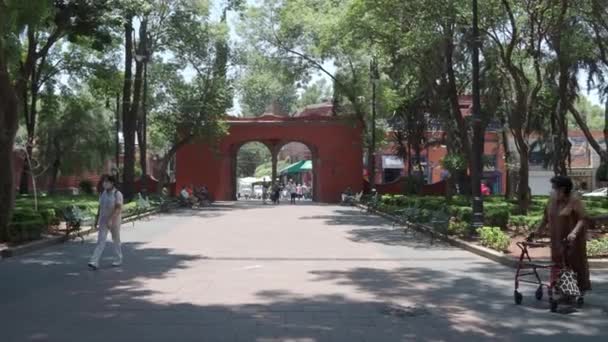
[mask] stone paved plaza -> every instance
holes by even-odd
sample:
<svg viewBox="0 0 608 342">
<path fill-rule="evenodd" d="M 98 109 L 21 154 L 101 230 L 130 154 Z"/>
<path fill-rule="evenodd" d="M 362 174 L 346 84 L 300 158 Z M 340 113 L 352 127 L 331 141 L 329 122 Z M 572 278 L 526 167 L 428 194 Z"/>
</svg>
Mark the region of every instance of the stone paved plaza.
<svg viewBox="0 0 608 342">
<path fill-rule="evenodd" d="M 533 298 L 534 288 L 524 288 L 524 306 L 513 304 L 513 270 L 467 252 L 435 242 L 431 245 L 428 237 L 404 233 L 377 217 L 361 214 L 357 209 L 327 205 L 265 206 L 258 203 L 221 203 L 213 207 L 198 211 L 182 211 L 123 226 L 125 265 L 121 268 L 110 268 L 111 245 L 107 247 L 101 270 L 87 271 L 86 264 L 94 245 L 93 236 L 84 243 L 72 242 L 0 262 L 0 341 L 297 341 L 608 341 L 608 275 L 606 271 L 593 271 L 594 292 L 587 297 L 587 306 L 579 312 L 551 314 L 546 301 L 538 302 Z"/>
</svg>

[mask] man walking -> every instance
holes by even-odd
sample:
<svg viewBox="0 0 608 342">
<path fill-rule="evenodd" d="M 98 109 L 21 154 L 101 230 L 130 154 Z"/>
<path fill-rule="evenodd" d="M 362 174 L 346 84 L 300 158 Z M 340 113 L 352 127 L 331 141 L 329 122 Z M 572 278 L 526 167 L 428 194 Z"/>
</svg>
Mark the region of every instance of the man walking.
<svg viewBox="0 0 608 342">
<path fill-rule="evenodd" d="M 100 196 L 97 218 L 98 236 L 97 245 L 95 249 L 88 265 L 92 270 L 96 270 L 99 266 L 99 261 L 105 247 L 108 231 L 111 231 L 115 254 L 115 259 L 112 265 L 117 267 L 122 265 L 122 254 L 120 236 L 121 216 L 123 201 L 123 195 L 116 188 L 116 180 L 113 176 L 105 175 L 102 178 L 103 193 Z"/>
</svg>

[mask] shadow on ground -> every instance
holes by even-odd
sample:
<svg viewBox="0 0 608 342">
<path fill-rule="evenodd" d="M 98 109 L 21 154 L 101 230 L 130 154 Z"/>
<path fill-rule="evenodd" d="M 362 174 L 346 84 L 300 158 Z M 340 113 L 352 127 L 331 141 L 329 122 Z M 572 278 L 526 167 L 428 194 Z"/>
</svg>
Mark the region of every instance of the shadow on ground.
<svg viewBox="0 0 608 342">
<path fill-rule="evenodd" d="M 214 202 L 211 206 L 188 208 L 179 208 L 171 212 L 171 215 L 183 217 L 190 217 L 213 218 L 222 216 L 230 212 L 238 210 L 264 209 L 269 210 L 291 205 L 287 202 L 283 202 L 278 205 L 271 204 L 270 200 L 266 205 L 262 201 L 252 200 L 250 201 L 216 202 Z M 319 204 L 309 201 L 303 201 L 298 203 L 294 206 L 318 206 Z"/>
<path fill-rule="evenodd" d="M 433 239 L 426 234 L 418 232 L 412 229 L 407 229 L 403 226 L 395 225 L 383 218 L 353 209 L 335 209 L 332 215 L 324 215 L 304 216 L 299 218 L 302 220 L 318 220 L 329 226 L 342 226 L 347 227 L 348 238 L 352 241 L 360 243 L 376 243 L 391 246 L 404 246 L 419 249 L 426 249 L 431 248 L 445 250 L 450 250 L 455 248 L 437 239 Z"/>
<path fill-rule="evenodd" d="M 319 269 L 310 272 L 310 283 L 329 283 L 356 289 L 359 300 L 339 292 L 306 297 L 298 293 L 296 288 L 274 290 L 270 279 L 266 289 L 257 292 L 257 303 L 237 305 L 197 305 L 183 296 L 178 299 L 170 297 L 171 291 L 180 291 L 179 286 L 161 292 L 144 286 L 146 282 L 167 280 L 177 276 L 179 270 L 191 268 L 202 262 L 215 262 L 199 255 L 181 254 L 165 248 L 150 248 L 147 244 L 124 243 L 125 265 L 121 268 L 104 267 L 96 273 L 86 270 L 86 263 L 94 244 L 89 240 L 83 244 L 72 242 L 59 247 L 26 256 L 5 260 L 0 265 L 0 332 L 3 342 L 24 341 L 323 341 L 554 341 L 608 340 L 608 309 L 593 305 L 593 297 L 607 292 L 608 282 L 607 276 L 594 283 L 595 293 L 588 298 L 589 307 L 573 315 L 549 314 L 545 303 L 526 300 L 522 306 L 512 304 L 512 271 L 490 262 L 480 262 L 448 272 L 429 267 L 398 267 L 385 269 L 362 267 L 335 270 Z M 339 222 L 362 220 L 356 213 L 336 211 L 336 216 L 348 216 L 344 219 L 320 218 Z M 356 230 L 350 234 L 361 242 L 383 243 Z M 202 275 L 213 280 L 214 274 Z M 104 266 L 111 261 L 104 258 Z M 193 291 L 206 291 L 202 287 Z"/>
<path fill-rule="evenodd" d="M 175 271 L 193 266 L 202 257 L 174 253 L 170 250 L 131 243 L 125 244 L 125 258 L 129 262 L 119 269 L 105 267 L 96 272 L 85 270 L 85 265 L 93 244 L 68 243 L 64 248 L 6 261 L 0 264 L 2 307 L 0 314 L 2 341 L 289 341 L 480 341 L 555 341 L 556 336 L 569 340 L 584 338 L 608 338 L 606 327 L 608 315 L 600 310 L 595 316 L 582 318 L 571 316 L 550 314 L 542 304 L 515 306 L 503 285 L 484 282 L 482 276 L 508 277 L 506 269 L 488 263 L 480 263 L 476 271 L 447 273 L 423 267 L 384 269 L 361 267 L 344 270 L 311 270 L 312 282 L 325 282 L 355 288 L 369 300 L 355 300 L 339 293 L 314 296 L 301 296 L 293 289 L 270 289 L 257 292 L 259 303 L 239 305 L 196 305 L 184 300 L 163 299 L 164 292 L 152 291 L 141 285 L 146 281 L 166 279 L 175 276 Z M 605 288 L 608 283 L 594 284 Z"/>
</svg>

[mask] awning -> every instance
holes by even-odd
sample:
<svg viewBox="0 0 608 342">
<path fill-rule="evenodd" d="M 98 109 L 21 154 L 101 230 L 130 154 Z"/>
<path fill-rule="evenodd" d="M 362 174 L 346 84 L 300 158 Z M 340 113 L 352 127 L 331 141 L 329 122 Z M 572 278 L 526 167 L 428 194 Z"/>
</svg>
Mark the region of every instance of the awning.
<svg viewBox="0 0 608 342">
<path fill-rule="evenodd" d="M 304 160 L 297 162 L 288 166 L 284 168 L 279 171 L 280 174 L 290 174 L 295 173 L 306 172 L 312 170 L 312 161 L 310 160 Z"/>
</svg>

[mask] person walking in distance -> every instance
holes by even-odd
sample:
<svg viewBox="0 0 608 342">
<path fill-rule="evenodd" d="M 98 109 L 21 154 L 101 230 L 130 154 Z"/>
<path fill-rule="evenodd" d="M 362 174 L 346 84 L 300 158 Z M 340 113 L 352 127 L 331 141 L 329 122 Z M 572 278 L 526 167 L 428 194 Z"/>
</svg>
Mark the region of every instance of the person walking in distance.
<svg viewBox="0 0 608 342">
<path fill-rule="evenodd" d="M 96 270 L 99 266 L 99 261 L 104 250 L 108 233 L 109 230 L 112 235 L 113 244 L 115 253 L 115 259 L 112 265 L 116 267 L 121 266 L 123 260 L 121 246 L 120 235 L 121 217 L 123 202 L 123 196 L 121 192 L 115 188 L 116 180 L 113 176 L 105 175 L 102 178 L 103 193 L 100 196 L 97 218 L 98 236 L 97 244 L 92 256 L 88 265 L 92 270 Z"/>
<path fill-rule="evenodd" d="M 292 204 L 296 204 L 297 193 L 296 184 L 292 181 L 294 180 L 290 179 L 287 187 L 288 193 L 290 196 L 290 203 Z"/>
</svg>

